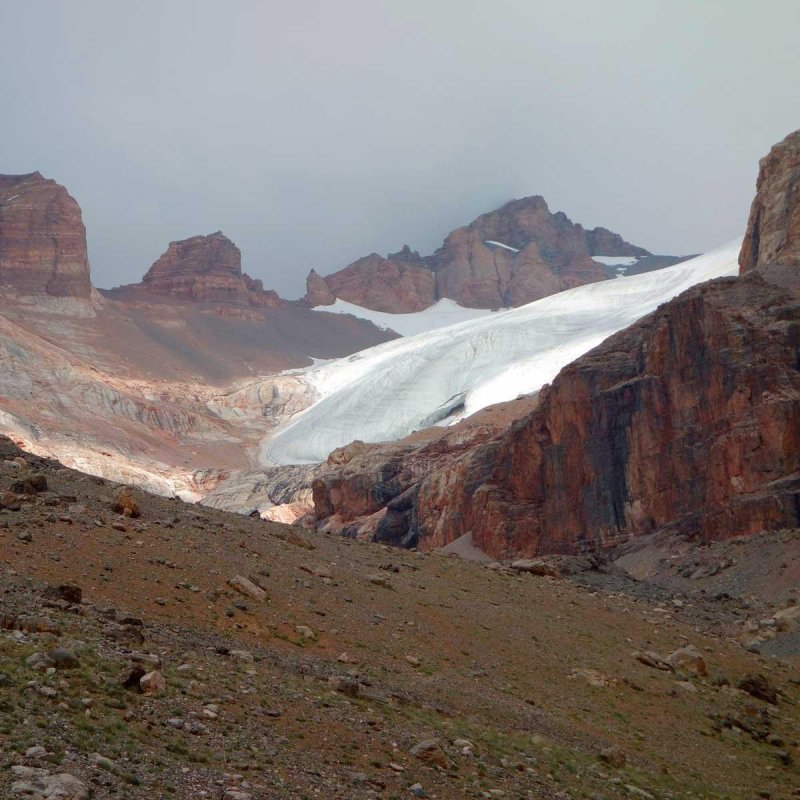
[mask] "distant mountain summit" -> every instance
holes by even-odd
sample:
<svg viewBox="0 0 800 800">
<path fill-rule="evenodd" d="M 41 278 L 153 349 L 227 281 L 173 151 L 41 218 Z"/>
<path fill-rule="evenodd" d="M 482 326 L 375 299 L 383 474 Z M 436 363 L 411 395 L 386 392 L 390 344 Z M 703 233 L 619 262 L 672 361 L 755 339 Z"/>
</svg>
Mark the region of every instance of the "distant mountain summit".
<svg viewBox="0 0 800 800">
<path fill-rule="evenodd" d="M 176 299 L 260 307 L 279 307 L 285 304 L 273 290 L 264 290 L 262 282 L 242 272 L 240 250 L 221 230 L 209 235 L 192 237 L 185 240 L 171 242 L 166 251 L 150 268 L 139 283 L 124 288 L 138 288 L 156 294 L 169 296 Z"/>
<path fill-rule="evenodd" d="M 445 297 L 467 307 L 492 308 L 519 306 L 565 289 L 613 277 L 613 271 L 594 257 L 633 259 L 642 262 L 639 270 L 677 264 L 681 257 L 655 257 L 647 250 L 625 241 L 620 235 L 600 227 L 588 230 L 573 222 L 562 212 L 552 213 L 543 197 L 533 196 L 511 201 L 448 234 L 441 248 L 425 258 L 406 244 L 400 252 L 383 257 L 375 253 L 358 260 L 332 275 L 323 277 L 313 270 L 308 276 L 305 303 L 316 306 L 333 304 L 337 298 L 377 311 L 400 313 L 419 311 Z"/>
</svg>

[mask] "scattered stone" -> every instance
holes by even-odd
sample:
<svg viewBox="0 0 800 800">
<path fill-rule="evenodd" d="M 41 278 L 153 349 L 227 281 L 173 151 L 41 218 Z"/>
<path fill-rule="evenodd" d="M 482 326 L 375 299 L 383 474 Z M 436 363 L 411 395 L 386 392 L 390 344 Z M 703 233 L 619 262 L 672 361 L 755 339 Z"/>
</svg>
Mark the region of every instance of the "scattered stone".
<svg viewBox="0 0 800 800">
<path fill-rule="evenodd" d="M 116 641 L 129 647 L 137 647 L 142 645 L 145 639 L 143 631 L 140 626 L 111 623 L 105 627 L 104 632 L 108 637 Z"/>
<path fill-rule="evenodd" d="M 49 669 L 54 666 L 53 663 L 45 653 L 39 652 L 35 652 L 26 659 L 26 664 L 35 670 L 44 670 Z"/>
<path fill-rule="evenodd" d="M 33 538 L 31 532 L 27 530 L 23 530 L 17 535 L 17 539 L 22 542 L 27 543 L 32 542 Z"/>
<path fill-rule="evenodd" d="M 658 654 L 652 651 L 647 651 L 642 653 L 638 652 L 634 653 L 635 658 L 641 663 L 649 667 L 665 671 L 674 671 L 674 667 Z"/>
<path fill-rule="evenodd" d="M 615 769 L 622 769 L 626 764 L 627 759 L 625 751 L 616 746 L 611 746 L 601 750 L 598 755 L 600 761 Z"/>
<path fill-rule="evenodd" d="M 413 795 L 417 797 L 423 798 L 427 797 L 427 794 L 423 787 L 420 783 L 416 783 L 409 787 L 409 792 Z"/>
<path fill-rule="evenodd" d="M 568 677 L 571 679 L 579 679 L 584 681 L 593 687 L 602 688 L 616 684 L 617 680 L 599 671 L 592 669 L 573 669 Z"/>
<path fill-rule="evenodd" d="M 46 798 L 48 800 L 88 800 L 90 795 L 88 787 L 81 781 L 67 773 L 50 774 L 45 770 L 18 765 L 11 768 L 14 780 L 11 786 L 11 793 L 28 797 L 38 800 Z"/>
<path fill-rule="evenodd" d="M 744 677 L 738 684 L 738 688 L 757 698 L 776 706 L 778 702 L 778 694 L 777 690 L 764 675 L 760 674 L 754 675 L 751 674 Z"/>
<path fill-rule="evenodd" d="M 263 600 L 267 597 L 267 593 L 253 582 L 247 578 L 241 575 L 236 575 L 227 581 L 228 585 L 240 593 L 253 599 L 258 600 Z"/>
<path fill-rule="evenodd" d="M 694 646 L 689 645 L 684 647 L 677 649 L 666 658 L 666 662 L 675 670 L 700 677 L 704 677 L 708 675 L 705 660 Z"/>
<path fill-rule="evenodd" d="M 370 583 L 374 585 L 386 588 L 391 588 L 391 583 L 388 577 L 384 575 L 376 574 L 371 575 L 367 576 L 366 580 Z"/>
<path fill-rule="evenodd" d="M 245 662 L 254 662 L 255 658 L 251 652 L 246 650 L 232 650 L 228 653 L 231 656 Z"/>
<path fill-rule="evenodd" d="M 411 755 L 423 762 L 433 766 L 437 766 L 443 769 L 447 769 L 449 765 L 446 755 L 437 739 L 430 739 L 419 742 L 412 747 L 410 751 Z"/>
<path fill-rule="evenodd" d="M 118 678 L 119 682 L 124 688 L 141 690 L 140 683 L 141 678 L 145 676 L 147 672 L 145 668 L 139 664 L 134 664 L 121 671 Z"/>
<path fill-rule="evenodd" d="M 305 625 L 295 625 L 295 632 L 301 636 L 305 640 L 311 641 L 316 639 L 316 635 L 314 631 L 309 627 Z"/>
<path fill-rule="evenodd" d="M 350 677 L 342 677 L 338 676 L 329 678 L 329 685 L 337 692 L 352 697 L 358 696 L 360 688 L 358 681 Z"/>
<path fill-rule="evenodd" d="M 0 507 L 14 511 L 18 511 L 21 509 L 21 505 L 17 496 L 14 492 L 6 491 L 0 494 Z"/>
<path fill-rule="evenodd" d="M 41 746 L 33 746 L 28 748 L 25 752 L 25 758 L 35 758 L 42 757 L 47 755 L 47 749 Z"/>
<path fill-rule="evenodd" d="M 153 696 L 162 695 L 166 689 L 166 680 L 160 671 L 155 670 L 145 674 L 139 679 L 139 686 L 143 694 Z"/>
<path fill-rule="evenodd" d="M 18 495 L 34 495 L 42 492 L 47 491 L 48 487 L 46 477 L 41 474 L 33 474 L 21 480 L 16 481 L 11 484 L 10 491 Z"/>
<path fill-rule="evenodd" d="M 140 509 L 131 487 L 123 486 L 116 494 L 112 503 L 112 511 L 127 517 L 136 518 L 140 517 Z"/>
<path fill-rule="evenodd" d="M 82 590 L 79 586 L 72 584 L 49 585 L 42 594 L 47 598 L 63 600 L 69 603 L 77 605 L 82 604 Z"/>
<path fill-rule="evenodd" d="M 60 648 L 56 648 L 48 651 L 47 656 L 55 668 L 61 670 L 77 669 L 80 665 L 80 661 L 74 653 L 66 649 Z"/>
</svg>

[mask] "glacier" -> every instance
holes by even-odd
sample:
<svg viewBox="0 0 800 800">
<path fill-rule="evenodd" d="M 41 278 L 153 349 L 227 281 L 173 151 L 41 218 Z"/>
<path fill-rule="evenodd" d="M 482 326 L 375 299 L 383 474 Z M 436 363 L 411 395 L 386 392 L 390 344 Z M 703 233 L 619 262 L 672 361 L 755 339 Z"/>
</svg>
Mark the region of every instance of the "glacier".
<svg viewBox="0 0 800 800">
<path fill-rule="evenodd" d="M 411 336 L 435 329 L 486 316 L 496 312 L 486 309 L 462 307 L 453 299 L 443 298 L 420 312 L 394 313 L 375 311 L 337 298 L 331 306 L 315 306 L 312 310 L 322 312 L 346 314 L 368 320 L 380 328 L 393 331 L 403 336 Z"/>
<path fill-rule="evenodd" d="M 452 423 L 489 405 L 537 391 L 571 361 L 697 283 L 737 274 L 740 239 L 695 258 L 657 271 L 580 286 L 508 311 L 495 312 L 445 327 L 398 339 L 304 371 L 300 376 L 312 403 L 280 426 L 261 442 L 259 460 L 265 466 L 312 463 L 325 460 L 331 451 L 356 439 L 372 442 L 395 440 L 430 425 Z"/>
</svg>

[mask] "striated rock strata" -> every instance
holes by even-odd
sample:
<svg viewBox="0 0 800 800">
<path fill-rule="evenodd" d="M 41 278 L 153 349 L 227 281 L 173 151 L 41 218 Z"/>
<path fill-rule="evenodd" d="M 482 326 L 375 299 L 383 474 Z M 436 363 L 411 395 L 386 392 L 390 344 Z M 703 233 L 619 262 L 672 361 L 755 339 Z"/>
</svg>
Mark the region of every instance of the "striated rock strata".
<svg viewBox="0 0 800 800">
<path fill-rule="evenodd" d="M 9 289 L 19 295 L 28 297 L 45 296 L 60 298 L 88 299 L 92 291 L 86 243 L 86 233 L 80 208 L 64 187 L 36 172 L 24 175 L 0 175 L 0 288 Z"/>
<path fill-rule="evenodd" d="M 171 242 L 167 250 L 151 267 L 143 278 L 139 287 L 148 292 L 171 297 L 180 300 L 217 303 L 237 306 L 270 307 L 280 307 L 285 304 L 273 290 L 265 291 L 261 280 L 255 280 L 242 271 L 240 249 L 220 231 L 206 236 L 196 236 L 185 240 Z"/>
</svg>

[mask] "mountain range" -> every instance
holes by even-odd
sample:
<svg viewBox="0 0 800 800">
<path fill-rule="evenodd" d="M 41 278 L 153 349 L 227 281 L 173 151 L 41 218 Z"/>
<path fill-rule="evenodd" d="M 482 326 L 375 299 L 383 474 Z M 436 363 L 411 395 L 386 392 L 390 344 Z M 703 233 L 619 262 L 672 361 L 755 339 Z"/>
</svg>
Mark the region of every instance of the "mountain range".
<svg viewBox="0 0 800 800">
<path fill-rule="evenodd" d="M 243 272 L 239 248 L 220 232 L 171 243 L 138 283 L 101 291 L 92 286 L 80 208 L 65 188 L 36 174 L 0 177 L 0 431 L 0 751 L 0 794 L 34 800 L 352 798 L 401 797 L 685 800 L 793 797 L 800 751 L 800 596 L 800 136 L 797 130 L 763 158 L 745 237 L 692 259 L 655 258 L 601 229 L 585 231 L 535 198 L 514 202 L 457 231 L 427 260 L 412 252 L 370 257 L 324 279 L 313 275 L 304 301 L 288 302 Z"/>
</svg>

